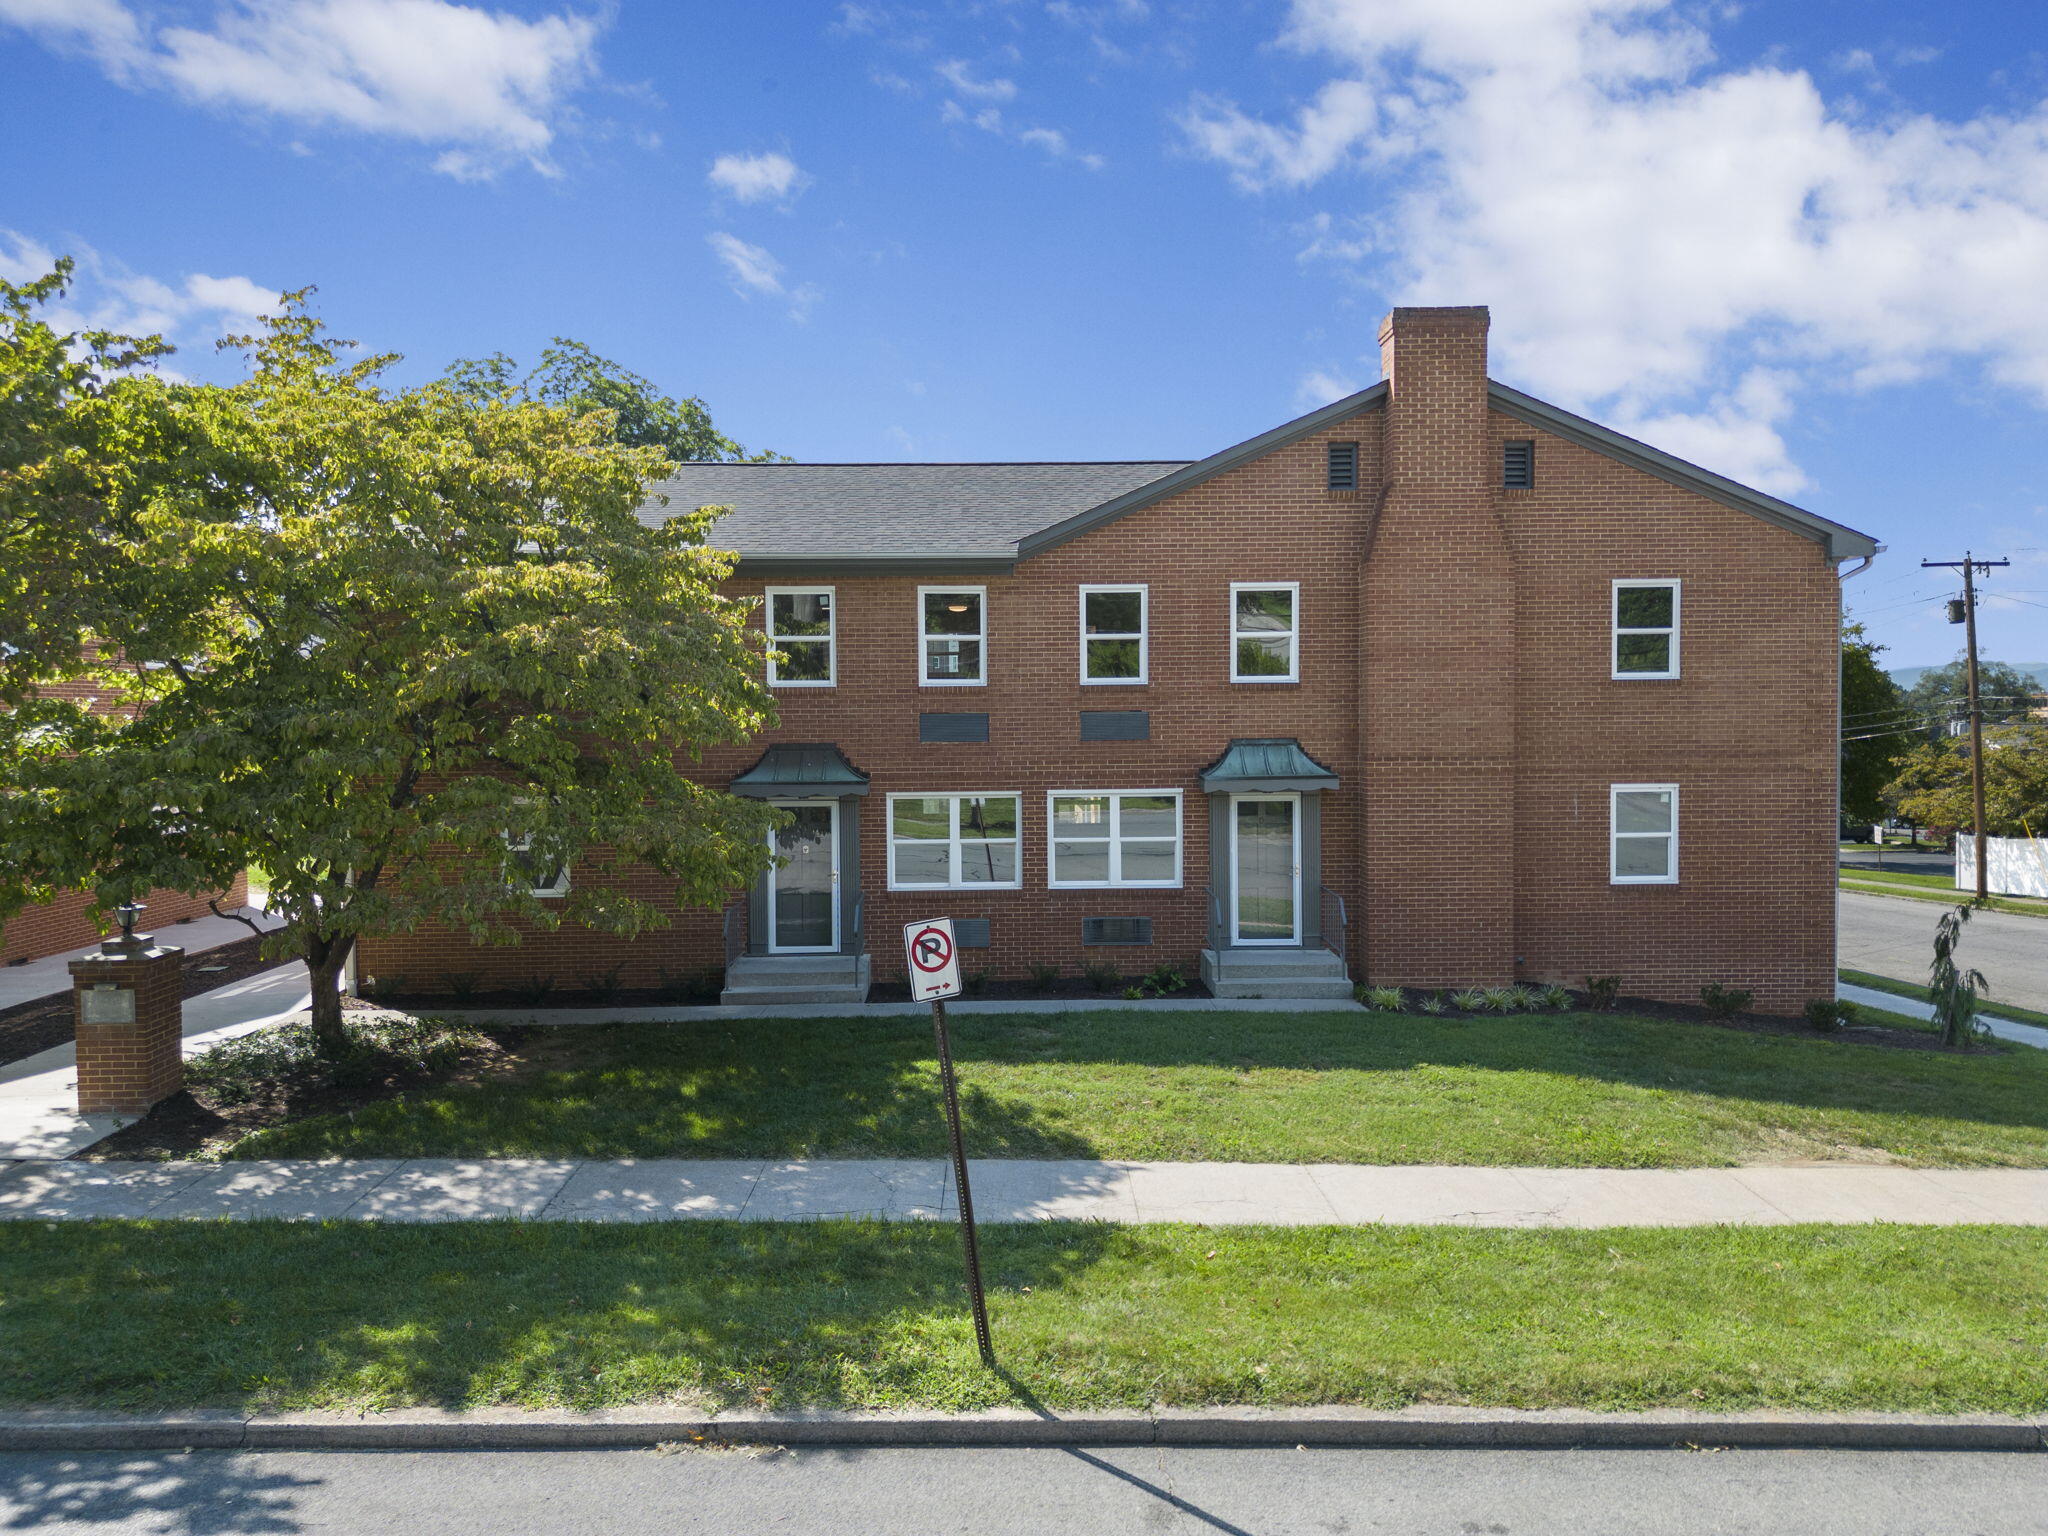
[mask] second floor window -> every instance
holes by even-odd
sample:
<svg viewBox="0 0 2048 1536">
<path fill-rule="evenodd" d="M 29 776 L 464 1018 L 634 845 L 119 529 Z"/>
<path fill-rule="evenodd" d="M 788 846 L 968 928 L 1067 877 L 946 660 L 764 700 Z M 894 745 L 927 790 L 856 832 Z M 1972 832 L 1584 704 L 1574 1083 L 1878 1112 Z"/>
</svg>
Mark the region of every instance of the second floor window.
<svg viewBox="0 0 2048 1536">
<path fill-rule="evenodd" d="M 1679 677 L 1679 611 L 1680 583 L 1675 580 L 1640 581 L 1616 580 L 1613 584 L 1612 647 L 1612 678 L 1617 679 L 1650 679 Z"/>
<path fill-rule="evenodd" d="M 889 797 L 889 883 L 892 889 L 987 887 L 1017 888 L 1020 884 L 1019 796 L 1015 794 L 982 794 L 974 795 L 893 795 Z"/>
<path fill-rule="evenodd" d="M 1298 676 L 1298 583 L 1233 583 L 1231 587 L 1232 638 L 1232 681 L 1237 682 L 1292 682 Z"/>
<path fill-rule="evenodd" d="M 768 684 L 783 687 L 830 687 L 836 683 L 836 627 L 834 593 L 832 588 L 767 588 L 766 593 L 766 634 L 772 648 L 781 653 L 781 659 L 769 661 Z"/>
<path fill-rule="evenodd" d="M 986 627 L 986 588 L 947 589 L 924 587 L 919 589 L 922 633 L 921 640 L 920 684 L 928 685 L 980 685 L 986 681 L 985 667 Z"/>
<path fill-rule="evenodd" d="M 1147 606 L 1148 589 L 1143 585 L 1093 585 L 1080 588 L 1081 622 L 1081 681 L 1087 684 L 1142 684 L 1148 680 Z"/>
</svg>

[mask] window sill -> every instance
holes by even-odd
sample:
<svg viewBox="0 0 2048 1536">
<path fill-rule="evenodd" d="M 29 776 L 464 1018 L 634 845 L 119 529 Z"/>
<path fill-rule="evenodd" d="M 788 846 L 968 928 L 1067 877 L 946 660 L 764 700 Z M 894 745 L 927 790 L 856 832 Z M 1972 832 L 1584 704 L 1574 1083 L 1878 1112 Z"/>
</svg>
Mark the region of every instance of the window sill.
<svg viewBox="0 0 2048 1536">
<path fill-rule="evenodd" d="M 1641 673 L 1610 673 L 1610 680 L 1620 682 L 1637 682 L 1678 681 L 1683 680 L 1683 674 L 1674 672 L 1661 674 Z"/>
<path fill-rule="evenodd" d="M 1297 677 L 1233 677 L 1229 680 L 1233 686 L 1276 687 L 1300 687 L 1301 679 Z"/>
</svg>

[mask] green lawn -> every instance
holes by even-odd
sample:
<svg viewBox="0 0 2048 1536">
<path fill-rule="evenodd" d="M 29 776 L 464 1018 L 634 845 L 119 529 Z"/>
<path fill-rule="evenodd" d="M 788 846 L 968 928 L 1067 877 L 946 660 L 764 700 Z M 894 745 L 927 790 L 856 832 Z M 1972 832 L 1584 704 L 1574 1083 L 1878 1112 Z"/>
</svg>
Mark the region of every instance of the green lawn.
<svg viewBox="0 0 2048 1536">
<path fill-rule="evenodd" d="M 1044 1224 L 988 1229 L 983 1239 L 998 1353 L 1020 1389 L 1051 1407 L 1307 1403 L 1849 1408 L 2039 1412 L 2048 1407 L 2048 1232 L 2011 1228 L 1828 1227 L 1514 1232 L 1435 1228 L 1213 1229 Z M 958 1238 L 949 1225 L 672 1223 L 647 1226 L 106 1223 L 0 1223 L 0 1398 L 9 1404 L 332 1409 L 413 1405 L 985 1406 L 1017 1399 L 1016 1387 L 979 1369 L 963 1303 Z"/>
<path fill-rule="evenodd" d="M 1168 1011 L 954 1017 L 969 1145 L 976 1156 L 1684 1167 L 1883 1154 L 1913 1164 L 2048 1166 L 2048 1053 L 2024 1050 L 1964 1057 L 1586 1013 L 1461 1020 L 1350 1012 L 1218 1013 Z M 646 1157 L 942 1156 L 945 1151 L 930 1030 L 920 1018 L 870 1018 L 609 1026 L 555 1031 L 543 1071 L 417 1091 L 342 1115 L 304 1120 L 245 1137 L 230 1153 L 239 1157 L 433 1156 Z"/>
<path fill-rule="evenodd" d="M 1971 901 L 1971 893 L 1958 891 L 1951 876 L 1843 867 L 1838 870 L 1838 885 L 1842 890 L 1928 901 L 1936 901 L 1951 905 Z M 2048 903 L 2038 899 L 1994 896 L 1987 903 L 1988 909 L 2023 916 L 2048 917 Z"/>
</svg>

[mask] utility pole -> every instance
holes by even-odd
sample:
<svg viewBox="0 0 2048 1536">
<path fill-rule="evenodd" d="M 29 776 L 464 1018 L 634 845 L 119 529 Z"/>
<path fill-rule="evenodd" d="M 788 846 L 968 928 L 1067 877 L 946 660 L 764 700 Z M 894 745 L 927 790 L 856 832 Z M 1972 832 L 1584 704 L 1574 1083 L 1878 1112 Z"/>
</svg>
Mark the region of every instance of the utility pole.
<svg viewBox="0 0 2048 1536">
<path fill-rule="evenodd" d="M 1968 550 L 1961 561 L 1921 561 L 1923 568 L 1961 568 L 1964 586 L 1961 621 L 1966 624 L 1967 698 L 1971 745 L 1974 857 L 1977 904 L 1988 903 L 1988 845 L 1986 828 L 1982 721 L 1974 575 L 1979 569 L 1988 574 L 1992 568 L 2009 566 L 2009 560 L 1976 560 Z"/>
</svg>

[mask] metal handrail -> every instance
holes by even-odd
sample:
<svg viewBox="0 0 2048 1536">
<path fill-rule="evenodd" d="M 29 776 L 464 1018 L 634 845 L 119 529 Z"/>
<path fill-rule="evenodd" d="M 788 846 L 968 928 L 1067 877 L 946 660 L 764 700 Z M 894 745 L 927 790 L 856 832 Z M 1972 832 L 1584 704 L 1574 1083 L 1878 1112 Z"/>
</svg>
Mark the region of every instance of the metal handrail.
<svg viewBox="0 0 2048 1536">
<path fill-rule="evenodd" d="M 856 890 L 852 910 L 851 934 L 852 942 L 849 953 L 856 955 L 864 954 L 864 892 Z"/>
<path fill-rule="evenodd" d="M 1223 938 L 1223 911 L 1220 900 L 1211 887 L 1204 890 L 1208 905 L 1207 948 L 1220 953 L 1224 947 Z"/>
<path fill-rule="evenodd" d="M 1345 966 L 1348 975 L 1347 941 L 1348 929 L 1348 913 L 1342 896 L 1326 884 L 1320 887 L 1321 905 L 1321 927 L 1324 946 L 1333 952 Z M 1332 910 L 1334 904 L 1334 923 Z"/>
<path fill-rule="evenodd" d="M 724 910 L 724 929 L 723 933 L 725 965 L 729 970 L 745 951 L 746 931 L 746 902 L 742 899 L 730 902 Z"/>
</svg>

